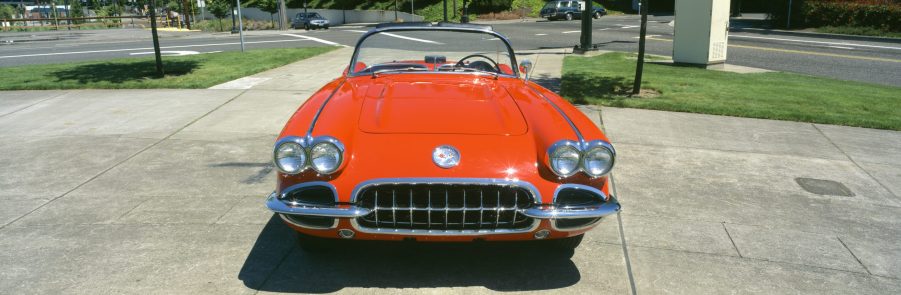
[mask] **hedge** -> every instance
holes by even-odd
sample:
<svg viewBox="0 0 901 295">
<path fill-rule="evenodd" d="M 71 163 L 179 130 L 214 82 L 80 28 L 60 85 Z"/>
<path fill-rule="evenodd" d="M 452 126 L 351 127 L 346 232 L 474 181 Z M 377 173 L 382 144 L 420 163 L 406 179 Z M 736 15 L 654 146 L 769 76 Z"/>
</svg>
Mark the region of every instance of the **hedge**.
<svg viewBox="0 0 901 295">
<path fill-rule="evenodd" d="M 870 27 L 893 32 L 901 32 L 901 1 L 897 0 L 794 0 L 792 6 L 792 28 L 805 27 L 842 26 L 863 27 Z M 777 26 L 786 26 L 787 3 L 772 3 L 770 17 Z"/>
</svg>

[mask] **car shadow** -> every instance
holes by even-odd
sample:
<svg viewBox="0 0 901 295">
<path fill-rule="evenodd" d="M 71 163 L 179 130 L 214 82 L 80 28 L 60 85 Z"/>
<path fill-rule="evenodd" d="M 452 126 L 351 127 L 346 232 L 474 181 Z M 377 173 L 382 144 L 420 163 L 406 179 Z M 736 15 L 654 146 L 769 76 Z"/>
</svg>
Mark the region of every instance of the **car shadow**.
<svg viewBox="0 0 901 295">
<path fill-rule="evenodd" d="M 580 281 L 580 273 L 571 259 L 573 251 L 552 250 L 534 242 L 472 243 L 437 243 L 346 241 L 325 252 L 309 253 L 296 246 L 296 234 L 274 214 L 261 233 L 246 259 L 238 277 L 249 288 L 261 291 L 307 293 L 322 293 L 339 291 L 348 287 L 373 288 L 416 288 L 481 286 L 494 291 L 515 291 L 548 290 L 567 287 Z"/>
</svg>

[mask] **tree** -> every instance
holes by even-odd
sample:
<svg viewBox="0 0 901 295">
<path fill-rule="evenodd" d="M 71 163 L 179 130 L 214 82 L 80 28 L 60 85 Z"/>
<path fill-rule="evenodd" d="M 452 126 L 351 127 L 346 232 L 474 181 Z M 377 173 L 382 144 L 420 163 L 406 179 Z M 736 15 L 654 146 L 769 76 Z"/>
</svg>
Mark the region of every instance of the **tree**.
<svg viewBox="0 0 901 295">
<path fill-rule="evenodd" d="M 278 0 L 257 0 L 247 4 L 247 5 L 252 7 L 256 7 L 265 12 L 270 13 L 270 22 L 274 25 L 274 14 L 278 12 L 279 9 Z"/>
<path fill-rule="evenodd" d="M 207 0 L 207 7 L 208 11 L 212 14 L 218 19 L 220 30 L 221 31 L 223 30 L 222 23 L 221 19 L 226 17 L 229 15 L 232 6 L 230 0 Z"/>
<path fill-rule="evenodd" d="M 12 5 L 0 4 L 0 19 L 10 19 L 15 18 L 16 12 L 16 10 Z"/>
</svg>

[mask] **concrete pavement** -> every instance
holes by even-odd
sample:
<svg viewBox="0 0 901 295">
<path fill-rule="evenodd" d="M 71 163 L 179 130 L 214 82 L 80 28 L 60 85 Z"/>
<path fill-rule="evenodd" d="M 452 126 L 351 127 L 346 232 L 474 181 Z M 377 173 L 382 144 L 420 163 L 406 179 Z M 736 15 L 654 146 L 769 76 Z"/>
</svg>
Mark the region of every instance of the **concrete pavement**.
<svg viewBox="0 0 901 295">
<path fill-rule="evenodd" d="M 551 291 L 561 293 L 680 293 L 775 293 L 890 294 L 901 292 L 901 173 L 901 136 L 899 132 L 802 123 L 627 109 L 582 107 L 583 112 L 606 129 L 620 156 L 613 176 L 624 211 L 587 234 L 582 246 L 571 255 L 554 255 L 518 247 L 423 246 L 395 248 L 379 244 L 351 250 L 354 255 L 311 255 L 297 249 L 291 231 L 267 211 L 262 202 L 274 185 L 270 156 L 273 140 L 291 113 L 316 89 L 341 73 L 351 50 L 341 49 L 252 77 L 259 79 L 242 89 L 0 92 L 0 289 L 0 293 L 238 293 L 276 292 L 417 293 L 425 292 L 486 293 L 493 291 Z M 563 54 L 522 54 L 536 62 L 535 76 L 553 85 Z M 802 189 L 799 178 L 840 182 L 853 196 L 818 195 Z"/>
</svg>

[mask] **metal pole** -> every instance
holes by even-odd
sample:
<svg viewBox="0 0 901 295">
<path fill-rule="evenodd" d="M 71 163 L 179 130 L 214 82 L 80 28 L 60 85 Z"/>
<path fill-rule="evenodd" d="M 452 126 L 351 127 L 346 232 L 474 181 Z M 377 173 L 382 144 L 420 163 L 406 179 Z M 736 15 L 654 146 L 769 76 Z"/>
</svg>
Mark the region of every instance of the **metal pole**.
<svg viewBox="0 0 901 295">
<path fill-rule="evenodd" d="M 154 48 L 157 75 L 161 77 L 164 75 L 163 67 L 161 59 L 161 54 L 158 37 L 157 30 L 157 26 L 155 10 L 155 0 L 150 0 L 150 14 L 152 33 L 152 37 Z"/>
<path fill-rule="evenodd" d="M 447 0 L 443 0 L 443 10 L 444 8 L 443 14 L 443 18 L 444 22 L 448 22 L 448 14 L 447 10 L 448 10 Z"/>
<path fill-rule="evenodd" d="M 638 95 L 640 94 L 642 79 L 645 50 L 645 43 L 647 28 L 647 15 L 648 9 L 647 0 L 641 0 L 639 8 L 641 13 L 641 24 L 639 42 L 639 49 L 638 58 L 634 83 L 633 88 L 632 95 Z"/>
<path fill-rule="evenodd" d="M 240 38 L 241 50 L 243 53 L 245 50 L 244 40 L 243 31 L 243 20 L 241 16 L 241 2 L 240 0 L 236 0 L 237 2 L 238 24 L 239 22 L 239 34 Z"/>
<path fill-rule="evenodd" d="M 787 23 L 786 28 L 789 29 L 791 28 L 791 20 L 792 4 L 792 0 L 788 0 L 788 4 Z"/>
<path fill-rule="evenodd" d="M 395 22 L 398 18 L 398 13 L 397 0 L 395 0 L 394 3 L 394 10 Z"/>
<path fill-rule="evenodd" d="M 585 1 L 585 6 L 582 12 L 581 21 L 581 49 L 584 51 L 590 50 L 592 45 L 592 16 L 593 8 L 592 0 L 587 0 L 589 1 Z"/>
</svg>

